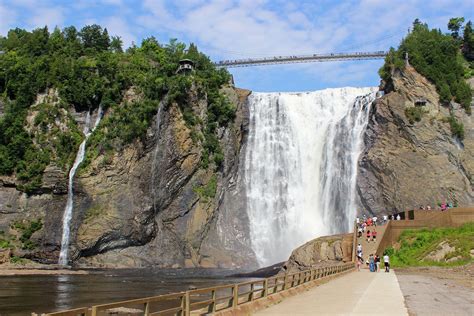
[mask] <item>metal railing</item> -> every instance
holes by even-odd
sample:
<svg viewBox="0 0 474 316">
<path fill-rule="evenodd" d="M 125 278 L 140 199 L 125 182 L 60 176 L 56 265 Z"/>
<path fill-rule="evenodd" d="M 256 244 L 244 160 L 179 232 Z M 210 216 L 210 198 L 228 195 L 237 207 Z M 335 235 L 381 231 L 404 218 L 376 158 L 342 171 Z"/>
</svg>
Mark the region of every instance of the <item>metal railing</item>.
<svg viewBox="0 0 474 316">
<path fill-rule="evenodd" d="M 263 65 L 274 64 L 302 63 L 311 62 L 339 61 L 346 60 L 361 60 L 380 59 L 385 58 L 388 52 L 382 51 L 377 51 L 375 52 L 363 52 L 341 53 L 319 54 L 291 56 L 279 56 L 260 58 L 254 58 L 231 60 L 226 60 L 215 62 L 214 65 L 218 67 L 243 67 Z"/>
<path fill-rule="evenodd" d="M 142 315 L 146 316 L 157 315 L 178 315 L 182 316 L 203 315 L 235 308 L 243 304 L 262 299 L 268 296 L 288 290 L 310 282 L 353 269 L 355 268 L 353 262 L 321 268 L 317 268 L 289 274 L 279 275 L 263 279 L 235 284 L 224 285 L 157 296 L 117 302 L 44 314 L 42 316 L 92 316 L 115 315 Z"/>
</svg>

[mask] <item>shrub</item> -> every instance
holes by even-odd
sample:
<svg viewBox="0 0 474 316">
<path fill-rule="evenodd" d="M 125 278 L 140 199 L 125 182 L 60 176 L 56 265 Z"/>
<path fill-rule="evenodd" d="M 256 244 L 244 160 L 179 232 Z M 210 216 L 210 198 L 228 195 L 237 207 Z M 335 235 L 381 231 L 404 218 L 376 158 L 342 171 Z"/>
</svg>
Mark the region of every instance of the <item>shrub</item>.
<svg viewBox="0 0 474 316">
<path fill-rule="evenodd" d="M 424 113 L 425 113 L 425 110 L 420 107 L 414 106 L 416 107 L 410 107 L 405 109 L 405 114 L 408 119 L 410 123 L 410 124 L 414 124 L 415 120 L 416 122 L 420 122 Z"/>
</svg>

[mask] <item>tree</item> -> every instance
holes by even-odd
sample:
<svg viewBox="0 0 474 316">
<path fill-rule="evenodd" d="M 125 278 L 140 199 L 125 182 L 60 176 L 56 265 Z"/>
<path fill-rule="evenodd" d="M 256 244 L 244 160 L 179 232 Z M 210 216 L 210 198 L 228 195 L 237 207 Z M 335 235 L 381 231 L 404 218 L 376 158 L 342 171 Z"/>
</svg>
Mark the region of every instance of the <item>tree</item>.
<svg viewBox="0 0 474 316">
<path fill-rule="evenodd" d="M 84 48 L 89 49 L 94 49 L 98 51 L 103 51 L 108 49 L 110 45 L 110 39 L 108 35 L 107 29 L 102 30 L 102 27 L 96 24 L 92 24 L 94 25 L 89 25 L 82 28 L 79 34 L 81 38 Z"/>
<path fill-rule="evenodd" d="M 464 17 L 458 17 L 456 18 L 451 18 L 448 23 L 448 28 L 451 32 L 452 37 L 456 39 L 460 38 L 459 37 L 459 31 L 460 31 L 465 20 Z"/>
<path fill-rule="evenodd" d="M 111 37 L 110 48 L 112 52 L 114 52 L 118 53 L 122 53 L 123 51 L 122 47 L 123 43 L 120 37 L 118 36 L 113 36 Z"/>
<path fill-rule="evenodd" d="M 464 30 L 463 39 L 463 53 L 465 57 L 468 61 L 473 61 L 474 59 L 474 34 L 472 28 L 472 22 L 468 21 L 465 26 Z"/>
</svg>

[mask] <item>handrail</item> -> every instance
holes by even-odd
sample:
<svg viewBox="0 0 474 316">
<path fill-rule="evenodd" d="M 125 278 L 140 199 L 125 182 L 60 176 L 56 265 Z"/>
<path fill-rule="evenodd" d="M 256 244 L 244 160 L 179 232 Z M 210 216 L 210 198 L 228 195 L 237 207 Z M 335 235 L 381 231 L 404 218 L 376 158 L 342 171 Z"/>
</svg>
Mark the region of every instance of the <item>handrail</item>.
<svg viewBox="0 0 474 316">
<path fill-rule="evenodd" d="M 349 270 L 354 268 L 354 264 L 351 262 L 332 266 L 310 269 L 289 274 L 279 275 L 263 279 L 233 284 L 223 285 L 175 293 L 104 304 L 44 314 L 41 316 L 98 316 L 114 314 L 120 314 L 121 310 L 111 310 L 123 307 L 122 313 L 147 316 L 156 315 L 178 315 L 182 316 L 201 315 L 234 308 L 242 304 L 265 298 L 272 295 L 304 284 Z"/>
</svg>

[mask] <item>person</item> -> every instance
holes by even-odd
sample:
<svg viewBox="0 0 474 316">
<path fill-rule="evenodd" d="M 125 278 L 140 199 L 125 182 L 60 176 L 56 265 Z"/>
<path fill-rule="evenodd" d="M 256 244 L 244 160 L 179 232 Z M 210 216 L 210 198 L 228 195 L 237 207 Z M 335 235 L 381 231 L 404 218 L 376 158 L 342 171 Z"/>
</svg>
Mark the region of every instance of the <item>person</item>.
<svg viewBox="0 0 474 316">
<path fill-rule="evenodd" d="M 369 257 L 369 266 L 370 272 L 375 272 L 375 263 L 373 254 L 370 254 Z"/>
<path fill-rule="evenodd" d="M 441 211 L 445 211 L 447 209 L 447 205 L 446 202 L 443 202 L 441 205 Z"/>
<path fill-rule="evenodd" d="M 367 222 L 367 226 L 372 226 L 373 225 L 372 220 L 372 218 L 368 218 Z"/>
<path fill-rule="evenodd" d="M 380 270 L 380 258 L 377 254 L 375 257 L 376 271 L 379 272 Z"/>
<path fill-rule="evenodd" d="M 388 220 L 388 216 L 387 215 L 383 215 L 383 224 L 385 224 Z"/>
<path fill-rule="evenodd" d="M 358 252 L 362 253 L 362 247 L 360 243 L 357 245 L 357 252 L 360 253 Z"/>
<path fill-rule="evenodd" d="M 374 229 L 372 232 L 372 241 L 376 242 L 377 231 Z"/>
<path fill-rule="evenodd" d="M 373 222 L 373 226 L 376 226 L 377 221 L 377 217 L 375 216 L 372 218 Z"/>
<path fill-rule="evenodd" d="M 426 208 L 427 211 L 431 211 L 431 207 L 429 204 Z"/>
<path fill-rule="evenodd" d="M 370 242 L 371 235 L 371 231 L 369 230 L 367 230 L 367 242 Z"/>
<path fill-rule="evenodd" d="M 358 227 L 358 236 L 356 237 L 360 238 L 362 235 L 363 230 L 362 227 Z"/>
<path fill-rule="evenodd" d="M 399 221 L 401 219 L 400 214 L 397 214 L 396 220 Z"/>
<path fill-rule="evenodd" d="M 360 223 L 360 221 L 359 217 L 356 217 L 356 223 L 358 227 Z"/>
<path fill-rule="evenodd" d="M 390 265 L 389 261 L 389 257 L 387 253 L 385 253 L 383 258 L 384 260 L 385 272 L 389 272 Z"/>
<path fill-rule="evenodd" d="M 363 261 L 362 257 L 361 256 L 357 256 L 357 268 L 359 272 L 360 270 L 360 266 L 362 265 Z"/>
</svg>

